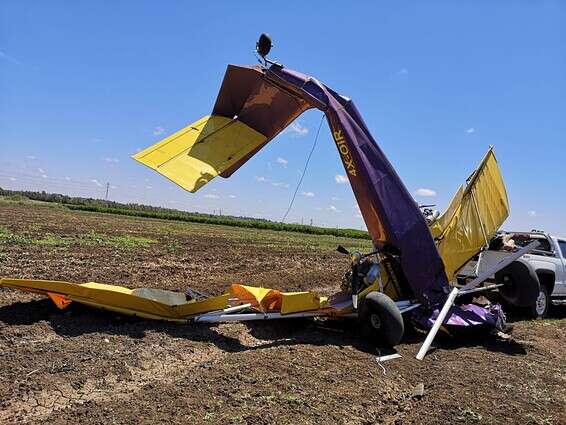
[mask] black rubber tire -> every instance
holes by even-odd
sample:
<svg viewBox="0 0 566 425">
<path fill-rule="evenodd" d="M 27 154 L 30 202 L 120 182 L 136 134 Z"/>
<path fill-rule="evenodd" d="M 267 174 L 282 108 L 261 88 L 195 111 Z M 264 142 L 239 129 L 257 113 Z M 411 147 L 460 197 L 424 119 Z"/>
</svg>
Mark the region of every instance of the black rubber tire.
<svg viewBox="0 0 566 425">
<path fill-rule="evenodd" d="M 498 283 L 503 283 L 506 285 L 498 289 L 500 294 L 507 303 L 513 306 L 522 307 L 529 307 L 533 306 L 539 294 L 541 285 L 540 285 L 538 277 L 532 267 L 527 263 L 520 260 L 515 261 L 500 271 L 496 273 L 495 278 Z"/>
<path fill-rule="evenodd" d="M 401 314 L 394 301 L 385 294 L 378 292 L 370 292 L 360 303 L 358 314 L 363 326 L 371 336 L 377 340 L 376 343 L 391 347 L 397 345 L 402 339 L 404 332 L 404 322 Z"/>
<path fill-rule="evenodd" d="M 549 295 L 548 290 L 545 285 L 540 285 L 540 289 L 539 296 L 536 301 L 529 308 L 529 312 L 530 316 L 534 319 L 540 318 L 544 318 L 547 316 L 549 308 L 551 303 L 551 299 Z M 541 308 L 542 306 L 536 304 L 541 301 L 539 297 L 544 297 L 544 308 Z"/>
</svg>

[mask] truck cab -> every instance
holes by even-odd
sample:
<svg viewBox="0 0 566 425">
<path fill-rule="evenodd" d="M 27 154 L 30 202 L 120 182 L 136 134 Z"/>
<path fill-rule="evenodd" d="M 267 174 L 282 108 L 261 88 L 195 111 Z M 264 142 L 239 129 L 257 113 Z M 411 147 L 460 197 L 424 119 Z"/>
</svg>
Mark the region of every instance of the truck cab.
<svg viewBox="0 0 566 425">
<path fill-rule="evenodd" d="M 511 243 L 517 247 L 525 246 L 533 241 L 538 241 L 541 245 L 532 252 L 521 257 L 525 261 L 527 262 L 537 275 L 540 285 L 540 292 L 535 304 L 532 309 L 533 316 L 543 317 L 547 314 L 550 304 L 566 304 L 566 238 L 557 237 L 553 236 L 546 232 L 537 230 L 533 230 L 530 232 L 503 232 L 499 235 L 502 239 L 505 235 L 507 240 L 514 241 Z M 493 241 L 489 249 L 494 248 Z"/>
</svg>

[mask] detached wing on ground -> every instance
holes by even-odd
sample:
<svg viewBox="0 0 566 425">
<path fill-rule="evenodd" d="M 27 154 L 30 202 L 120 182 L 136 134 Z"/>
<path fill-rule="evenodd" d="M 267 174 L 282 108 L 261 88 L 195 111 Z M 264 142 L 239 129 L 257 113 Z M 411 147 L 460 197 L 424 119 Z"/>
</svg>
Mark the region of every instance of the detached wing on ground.
<svg viewBox="0 0 566 425">
<path fill-rule="evenodd" d="M 459 269 L 480 251 L 480 249 L 488 243 L 509 215 L 509 203 L 504 183 L 492 148 L 490 148 L 477 170 L 471 175 L 466 186 L 460 187 L 446 211 L 439 219 L 430 226 L 431 232 L 436 241 L 438 250 L 444 263 L 447 276 L 451 280 Z"/>
<path fill-rule="evenodd" d="M 321 297 L 313 292 L 282 292 L 273 289 L 253 287 L 236 284 L 231 285 L 228 293 L 196 301 L 192 300 L 187 301 L 185 293 L 149 288 L 130 289 L 125 287 L 91 282 L 80 284 L 61 281 L 18 279 L 0 279 L 0 288 L 4 287 L 48 296 L 61 310 L 66 308 L 73 302 L 122 314 L 141 317 L 148 319 L 178 322 L 185 322 L 197 315 L 215 311 L 219 312 L 231 305 L 250 304 L 251 309 L 262 312 L 278 312 L 283 315 L 293 313 L 309 311 L 332 311 L 339 312 L 342 307 L 332 307 L 326 297 Z"/>
<path fill-rule="evenodd" d="M 72 302 L 78 303 L 122 314 L 142 317 L 149 319 L 184 322 L 192 315 L 210 311 L 224 309 L 228 303 L 228 294 L 209 298 L 202 301 L 187 301 L 184 294 L 165 290 L 146 288 L 130 289 L 122 286 L 103 284 L 92 282 L 81 284 L 59 281 L 16 279 L 0 279 L 0 287 L 3 287 L 41 294 L 50 297 L 59 308 L 65 308 Z"/>
</svg>

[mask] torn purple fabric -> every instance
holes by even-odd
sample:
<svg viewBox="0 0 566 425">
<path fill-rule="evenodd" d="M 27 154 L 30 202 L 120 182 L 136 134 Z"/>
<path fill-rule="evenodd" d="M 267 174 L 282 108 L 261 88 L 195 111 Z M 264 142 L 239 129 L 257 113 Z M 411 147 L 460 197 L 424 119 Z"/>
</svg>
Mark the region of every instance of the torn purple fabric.
<svg viewBox="0 0 566 425">
<path fill-rule="evenodd" d="M 506 318 L 499 304 L 492 304 L 486 307 L 482 307 L 475 304 L 467 304 L 459 306 L 452 306 L 442 325 L 450 326 L 465 327 L 483 325 L 487 325 L 491 327 L 503 328 Z M 412 318 L 426 328 L 431 328 L 437 319 L 439 314 L 440 309 L 435 309 L 432 313 L 420 312 L 415 312 Z"/>
<path fill-rule="evenodd" d="M 373 138 L 352 100 L 340 95 L 315 79 L 284 68 L 272 67 L 264 76 L 282 86 L 303 94 L 303 99 L 312 105 L 324 111 L 347 175 L 374 244 L 381 248 L 389 244 L 401 253 L 400 260 L 403 271 L 414 294 L 421 302 L 434 305 L 443 301 L 446 296 L 448 283 L 444 270 L 444 266 L 423 216 L 417 205 L 388 160 Z"/>
</svg>

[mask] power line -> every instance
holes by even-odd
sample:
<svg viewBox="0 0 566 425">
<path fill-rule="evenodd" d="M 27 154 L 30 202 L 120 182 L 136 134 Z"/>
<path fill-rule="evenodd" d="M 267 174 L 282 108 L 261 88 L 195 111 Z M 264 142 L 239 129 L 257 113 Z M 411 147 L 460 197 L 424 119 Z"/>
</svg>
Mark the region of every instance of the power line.
<svg viewBox="0 0 566 425">
<path fill-rule="evenodd" d="M 313 145 L 310 152 L 308 156 L 303 170 L 299 181 L 297 185 L 289 205 L 287 210 L 282 218 L 281 223 L 283 223 L 287 217 L 294 203 L 297 194 L 304 177 L 312 155 L 316 146 L 319 135 L 323 120 L 325 116 L 324 113 L 321 117 L 320 123 L 315 137 Z"/>
</svg>

